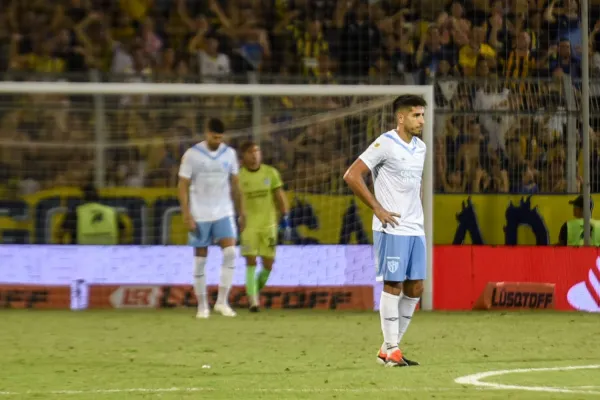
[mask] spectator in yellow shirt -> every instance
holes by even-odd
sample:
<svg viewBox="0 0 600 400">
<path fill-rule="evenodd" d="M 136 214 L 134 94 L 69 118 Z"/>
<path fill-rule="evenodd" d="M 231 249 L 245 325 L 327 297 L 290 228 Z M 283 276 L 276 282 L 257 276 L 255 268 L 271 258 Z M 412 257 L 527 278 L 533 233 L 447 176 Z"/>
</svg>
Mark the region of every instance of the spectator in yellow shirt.
<svg viewBox="0 0 600 400">
<path fill-rule="evenodd" d="M 135 21 L 139 22 L 143 21 L 148 14 L 152 6 L 153 0 L 120 0 L 119 4 L 121 9 Z"/>
<path fill-rule="evenodd" d="M 38 51 L 32 53 L 27 56 L 27 63 L 30 70 L 39 73 L 60 73 L 65 71 L 65 61 L 61 58 L 57 57 L 53 55 L 53 49 L 54 45 L 51 39 L 45 39 L 41 44 Z"/>
<path fill-rule="evenodd" d="M 469 44 L 462 47 L 459 52 L 459 64 L 462 69 L 465 76 L 474 76 L 476 69 L 478 57 L 480 56 L 486 59 L 490 65 L 495 65 L 496 51 L 489 45 L 484 42 L 486 33 L 484 27 L 473 27 L 471 34 L 471 39 Z"/>
</svg>

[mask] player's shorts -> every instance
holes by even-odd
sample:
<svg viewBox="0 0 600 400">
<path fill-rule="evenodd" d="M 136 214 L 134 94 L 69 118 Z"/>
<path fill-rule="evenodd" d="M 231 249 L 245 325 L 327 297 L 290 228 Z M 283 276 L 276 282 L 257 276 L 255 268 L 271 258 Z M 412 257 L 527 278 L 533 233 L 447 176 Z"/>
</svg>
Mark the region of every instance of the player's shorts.
<svg viewBox="0 0 600 400">
<path fill-rule="evenodd" d="M 233 216 L 226 217 L 213 221 L 208 221 L 196 222 L 197 227 L 196 232 L 189 232 L 188 237 L 188 245 L 197 248 L 201 248 L 210 246 L 221 240 L 226 238 L 237 239 L 237 227 Z"/>
<path fill-rule="evenodd" d="M 241 254 L 244 256 L 259 256 L 273 259 L 276 253 L 277 237 L 277 225 L 270 228 L 258 229 L 252 229 L 246 228 L 241 234 Z"/>
<path fill-rule="evenodd" d="M 374 231 L 374 249 L 376 269 L 376 277 L 377 281 L 383 281 L 402 282 L 406 280 L 422 280 L 426 279 L 427 262 L 426 241 L 424 236 L 404 236 L 388 234 L 384 232 Z"/>
</svg>

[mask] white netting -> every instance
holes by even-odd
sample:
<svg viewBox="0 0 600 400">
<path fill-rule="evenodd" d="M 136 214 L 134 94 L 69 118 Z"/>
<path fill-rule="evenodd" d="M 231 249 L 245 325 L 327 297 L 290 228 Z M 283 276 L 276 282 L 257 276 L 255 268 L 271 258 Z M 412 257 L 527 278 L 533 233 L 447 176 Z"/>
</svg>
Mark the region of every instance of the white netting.
<svg viewBox="0 0 600 400">
<path fill-rule="evenodd" d="M 60 226 L 65 212 L 76 205 L 81 194 L 79 188 L 89 182 L 101 184 L 100 195 L 125 215 L 127 243 L 150 244 L 185 244 L 187 235 L 177 210 L 176 183 L 180 158 L 187 148 L 203 139 L 204 123 L 211 117 L 221 118 L 227 126 L 227 142 L 234 147 L 251 138 L 260 142 L 265 162 L 279 168 L 292 204 L 295 243 L 370 243 L 370 212 L 354 201 L 342 179 L 345 170 L 376 136 L 395 125 L 391 105 L 395 96 L 223 96 L 110 95 L 102 96 L 45 94 L 3 94 L 0 106 L 0 148 L 3 182 L 0 200 L 21 202 L 27 210 L 22 219 L 0 219 L 5 242 L 57 243 L 61 241 Z"/>
</svg>

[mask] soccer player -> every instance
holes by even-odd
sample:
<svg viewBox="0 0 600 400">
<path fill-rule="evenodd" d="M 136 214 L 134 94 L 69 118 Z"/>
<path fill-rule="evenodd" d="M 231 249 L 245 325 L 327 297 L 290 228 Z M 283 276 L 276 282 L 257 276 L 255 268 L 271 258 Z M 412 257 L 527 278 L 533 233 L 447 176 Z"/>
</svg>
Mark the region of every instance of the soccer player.
<svg viewBox="0 0 600 400">
<path fill-rule="evenodd" d="M 374 213 L 372 225 L 374 240 L 374 250 L 378 281 L 383 281 L 383 290 L 380 302 L 380 316 L 384 342 L 379 351 L 377 361 L 385 366 L 396 367 L 419 364 L 404 357 L 399 345 L 406 331 L 423 290 L 423 281 L 426 277 L 426 251 L 421 183 L 426 151 L 426 145 L 420 138 L 424 124 L 425 100 L 417 95 L 402 95 L 394 100 L 393 109 L 397 123 L 396 128 L 380 135 L 345 173 L 344 179 L 352 190 Z M 365 183 L 365 177 L 370 171 L 373 177 L 375 197 Z"/>
<path fill-rule="evenodd" d="M 249 301 L 249 308 L 251 312 L 259 312 L 259 294 L 266 284 L 274 263 L 278 236 L 278 228 L 276 206 L 282 218 L 279 226 L 283 231 L 285 240 L 290 240 L 291 232 L 288 215 L 289 207 L 279 172 L 273 167 L 263 164 L 259 146 L 252 142 L 246 142 L 240 148 L 243 164 L 239 177 L 247 212 L 247 222 L 245 230 L 241 235 L 241 251 L 246 260 L 247 267 L 246 280 L 246 290 Z M 262 269 L 256 276 L 257 257 L 262 258 Z"/>
<path fill-rule="evenodd" d="M 206 290 L 205 267 L 209 245 L 217 242 L 222 249 L 223 259 L 217 301 L 213 309 L 225 316 L 232 317 L 237 316 L 228 303 L 228 297 L 234 274 L 236 253 L 237 229 L 234 217 L 237 213 L 238 228 L 243 232 L 245 221 L 245 212 L 238 178 L 239 168 L 236 151 L 223 143 L 225 125 L 218 119 L 210 119 L 207 126 L 206 139 L 187 150 L 182 157 L 179 173 L 178 193 L 181 209 L 185 223 L 189 230 L 189 244 L 195 248 L 194 290 L 198 301 L 197 318 L 208 318 L 210 314 Z"/>
</svg>

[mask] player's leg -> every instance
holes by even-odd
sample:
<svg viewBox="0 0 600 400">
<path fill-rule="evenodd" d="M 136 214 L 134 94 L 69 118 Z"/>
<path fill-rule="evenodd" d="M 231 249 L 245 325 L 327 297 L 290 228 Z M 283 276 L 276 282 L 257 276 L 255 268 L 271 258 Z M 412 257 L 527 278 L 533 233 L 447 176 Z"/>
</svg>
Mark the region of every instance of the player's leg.
<svg viewBox="0 0 600 400">
<path fill-rule="evenodd" d="M 403 337 L 406 332 L 423 291 L 423 282 L 426 277 L 427 258 L 425 236 L 415 236 L 410 238 L 410 244 L 411 250 L 406 273 L 407 277 L 403 285 L 403 290 L 398 305 L 399 312 L 398 335 L 399 345 Z M 410 365 L 420 365 L 416 362 L 403 358 Z"/>
<path fill-rule="evenodd" d="M 229 305 L 228 301 L 229 291 L 232 284 L 235 267 L 236 252 L 235 247 L 237 239 L 237 229 L 233 217 L 226 217 L 214 222 L 212 228 L 212 236 L 219 244 L 222 249 L 223 255 L 223 259 L 217 301 L 214 307 L 215 311 L 219 312 L 223 315 L 232 317 L 236 315 Z"/>
<path fill-rule="evenodd" d="M 374 232 L 374 249 L 377 267 L 377 280 L 384 282 L 380 300 L 380 319 L 384 342 L 379 351 L 377 359 L 379 363 L 383 363 L 387 366 L 406 366 L 402 354 L 398 347 L 398 324 L 399 312 L 398 305 L 402 288 L 402 284 L 406 276 L 406 255 L 408 251 L 408 243 L 403 236 L 392 235 L 381 232 Z"/>
<path fill-rule="evenodd" d="M 262 268 L 258 275 L 257 279 L 258 293 L 265 287 L 272 270 L 276 253 L 277 237 L 277 228 L 273 227 L 272 229 L 268 229 L 261 233 L 260 240 L 259 254 L 262 260 Z"/>
<path fill-rule="evenodd" d="M 262 256 L 262 268 L 257 277 L 257 285 L 259 294 L 266 285 L 273 268 L 274 260 L 274 254 L 268 256 Z"/>
<path fill-rule="evenodd" d="M 241 253 L 244 257 L 246 262 L 246 294 L 248 299 L 250 312 L 258 311 L 258 293 L 256 277 L 256 272 L 258 249 L 258 232 L 247 228 L 240 234 Z"/>
<path fill-rule="evenodd" d="M 207 297 L 207 289 L 205 271 L 210 234 L 211 222 L 196 222 L 197 227 L 196 232 L 190 232 L 188 235 L 188 244 L 194 248 L 194 290 L 198 304 L 196 318 L 208 318 L 210 314 L 210 309 Z"/>
</svg>

